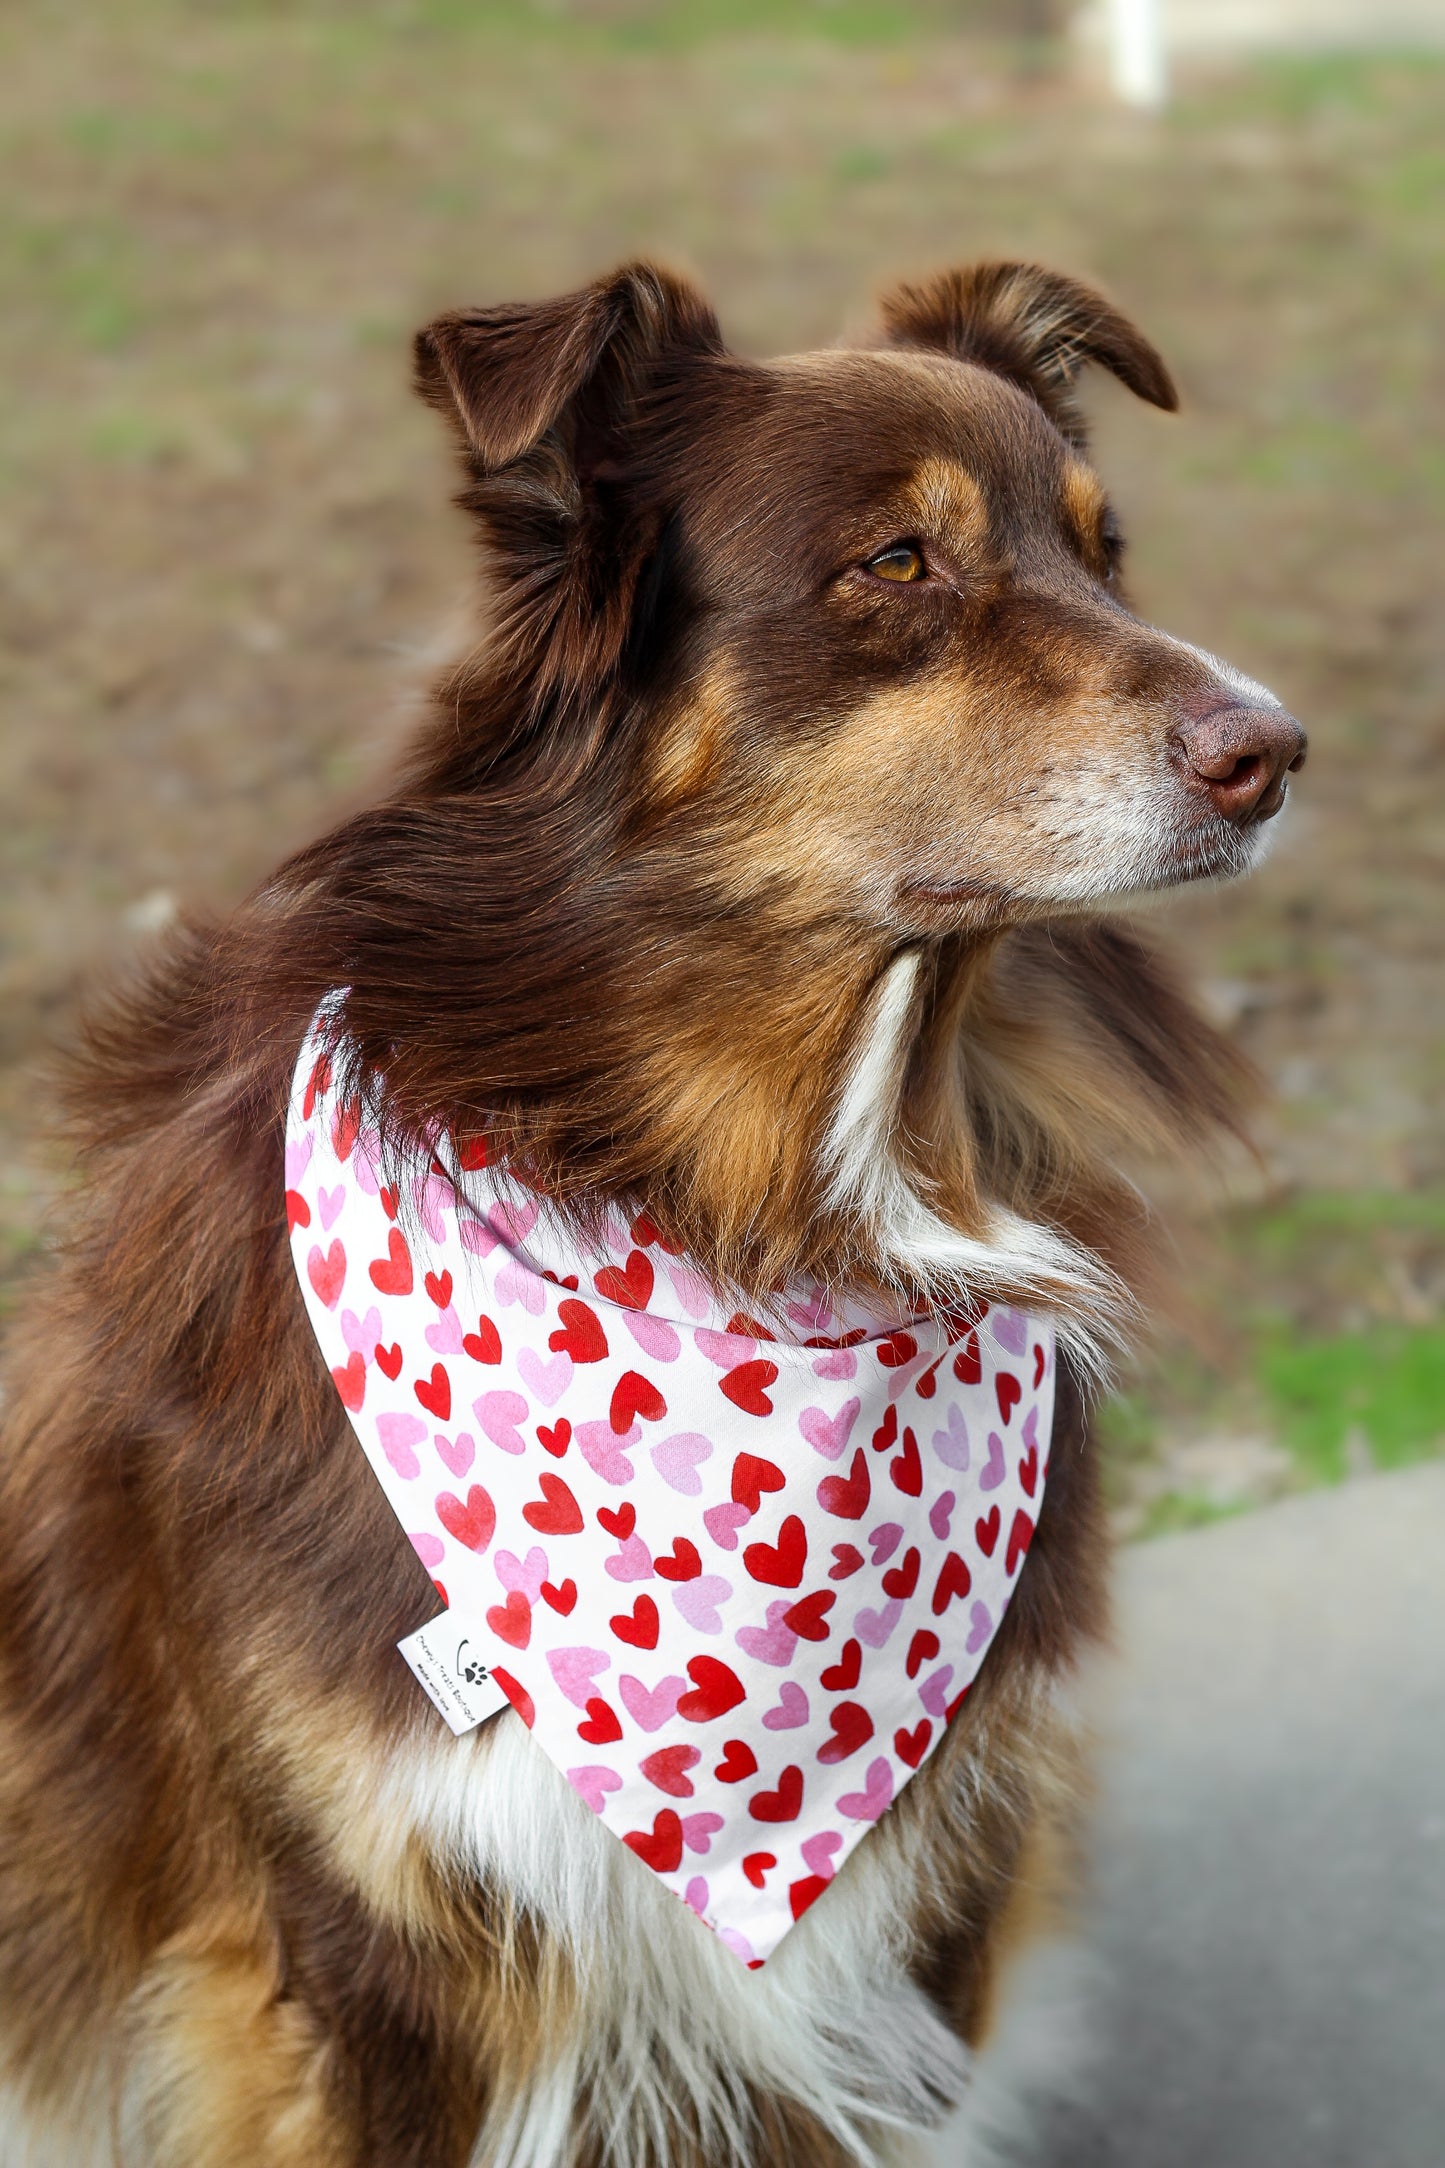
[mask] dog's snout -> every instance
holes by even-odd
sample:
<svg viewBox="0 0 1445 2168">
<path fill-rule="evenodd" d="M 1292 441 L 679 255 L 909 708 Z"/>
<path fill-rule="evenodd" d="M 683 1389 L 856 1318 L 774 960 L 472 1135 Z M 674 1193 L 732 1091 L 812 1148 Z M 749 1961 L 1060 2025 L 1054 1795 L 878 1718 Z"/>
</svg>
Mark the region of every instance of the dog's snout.
<svg viewBox="0 0 1445 2168">
<path fill-rule="evenodd" d="M 1172 737 L 1190 779 L 1204 789 L 1220 813 L 1239 826 L 1273 817 L 1285 800 L 1287 774 L 1303 765 L 1307 744 L 1305 732 L 1295 718 L 1279 706 L 1237 701 L 1217 701 L 1182 720 Z"/>
</svg>

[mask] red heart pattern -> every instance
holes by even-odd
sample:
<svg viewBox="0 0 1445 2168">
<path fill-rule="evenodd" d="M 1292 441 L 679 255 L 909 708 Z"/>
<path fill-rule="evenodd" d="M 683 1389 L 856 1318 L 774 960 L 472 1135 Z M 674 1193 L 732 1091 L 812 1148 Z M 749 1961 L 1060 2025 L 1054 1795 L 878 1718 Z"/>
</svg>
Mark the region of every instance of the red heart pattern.
<svg viewBox="0 0 1445 2168">
<path fill-rule="evenodd" d="M 1055 1370 L 1052 1333 L 1040 1319 L 976 1304 L 941 1317 L 881 1316 L 807 1286 L 787 1293 L 787 1314 L 807 1322 L 797 1340 L 715 1296 L 645 1213 L 613 1214 L 588 1244 L 568 1235 L 506 1167 L 432 1139 L 383 1187 L 378 1126 L 366 1107 L 336 1105 L 324 1012 L 300 1058 L 289 1126 L 284 1206 L 302 1299 L 342 1404 L 379 1483 L 456 1614 L 506 1661 L 491 1668 L 523 1722 L 612 1831 L 751 1967 L 764 1960 L 937 1745 L 984 1659 L 1035 1540 L 1046 1485 Z"/>
</svg>

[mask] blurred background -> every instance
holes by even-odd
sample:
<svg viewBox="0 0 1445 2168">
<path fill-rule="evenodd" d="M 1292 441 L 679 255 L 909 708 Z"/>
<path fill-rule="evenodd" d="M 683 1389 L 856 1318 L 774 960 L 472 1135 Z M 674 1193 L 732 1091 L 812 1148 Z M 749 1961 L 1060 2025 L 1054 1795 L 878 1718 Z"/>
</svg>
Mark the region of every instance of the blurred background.
<svg viewBox="0 0 1445 2168">
<path fill-rule="evenodd" d="M 704 282 L 737 346 L 762 353 L 832 340 L 887 278 L 984 254 L 1036 257 L 1099 282 L 1140 319 L 1182 381 L 1185 413 L 1163 418 L 1104 383 L 1091 389 L 1100 463 L 1123 509 L 1141 611 L 1270 683 L 1311 729 L 1312 759 L 1271 862 L 1244 889 L 1182 896 L 1150 913 L 1270 1081 L 1259 1159 L 1231 1166 L 1220 1205 L 1179 1210 L 1187 1301 L 1110 1415 L 1110 1487 L 1121 1530 L 1145 1537 L 1442 1451 L 1445 1427 L 1445 963 L 1440 880 L 1445 849 L 1445 370 L 1445 10 L 1427 0 L 1168 0 L 1166 102 L 1128 106 L 1109 79 L 1109 13 L 1030 0 L 331 0 L 128 0 L 124 8 L 12 0 L 0 16 L 0 253 L 3 878 L 0 882 L 0 1288 L 10 1300 L 37 1256 L 64 1166 L 40 1144 L 37 1061 L 64 1031 L 82 987 L 192 904 L 224 905 L 376 778 L 470 565 L 438 427 L 408 393 L 408 334 L 438 307 L 565 289 L 632 251 L 657 251 Z"/>
</svg>

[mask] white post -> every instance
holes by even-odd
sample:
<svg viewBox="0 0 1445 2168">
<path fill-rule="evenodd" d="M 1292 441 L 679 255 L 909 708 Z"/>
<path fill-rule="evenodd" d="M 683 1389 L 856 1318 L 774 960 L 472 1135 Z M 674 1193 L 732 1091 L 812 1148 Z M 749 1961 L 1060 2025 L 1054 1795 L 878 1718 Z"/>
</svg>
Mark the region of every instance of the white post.
<svg viewBox="0 0 1445 2168">
<path fill-rule="evenodd" d="M 1138 108 L 1157 109 L 1166 102 L 1167 81 L 1162 12 L 1163 0 L 1108 0 L 1112 76 L 1116 91 L 1123 101 Z"/>
</svg>

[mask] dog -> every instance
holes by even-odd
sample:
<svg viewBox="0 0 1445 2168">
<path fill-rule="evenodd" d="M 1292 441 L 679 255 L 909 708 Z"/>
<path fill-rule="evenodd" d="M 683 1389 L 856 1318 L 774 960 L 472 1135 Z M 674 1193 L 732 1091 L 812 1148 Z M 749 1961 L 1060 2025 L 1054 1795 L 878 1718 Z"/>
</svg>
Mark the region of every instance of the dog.
<svg viewBox="0 0 1445 2168">
<path fill-rule="evenodd" d="M 1150 1217 L 1127 1170 L 1143 1146 L 1196 1154 L 1240 1120 L 1242 1065 L 1109 907 L 1136 895 L 1251 867 L 1305 752 L 1302 729 L 1263 687 L 1129 612 L 1119 524 L 1088 460 L 1075 379 L 1094 364 L 1161 409 L 1177 401 L 1159 354 L 1117 308 L 1070 278 L 1026 264 L 980 264 L 889 292 L 868 343 L 763 363 L 736 357 L 691 284 L 640 262 L 559 300 L 447 314 L 417 337 L 417 385 L 453 432 L 486 573 L 474 640 L 441 679 L 390 794 L 291 859 L 227 919 L 178 930 L 140 978 L 91 1015 L 64 1090 L 82 1173 L 61 1255 L 14 1331 L 0 1476 L 0 2159 L 14 2168 L 706 2168 L 905 2159 L 917 2133 L 967 2098 L 1010 1974 L 1066 1875 L 1078 1753 L 1066 1682 L 1105 1624 L 1106 1552 L 1089 1410 L 1152 1285 Z M 576 1231 L 616 1204 L 648 1213 L 692 1270 L 754 1320 L 799 1279 L 927 1314 L 1011 1302 L 1053 1322 L 1059 1349 L 1048 1484 L 1009 1610 L 940 1744 L 762 1969 L 744 1967 L 588 1811 L 512 1710 L 454 1738 L 395 1653 L 439 1599 L 362 1458 L 300 1302 L 288 1254 L 281 1147 L 297 1053 L 326 1001 L 341 1001 L 351 1071 L 399 1138 L 482 1133 Z"/>
</svg>

